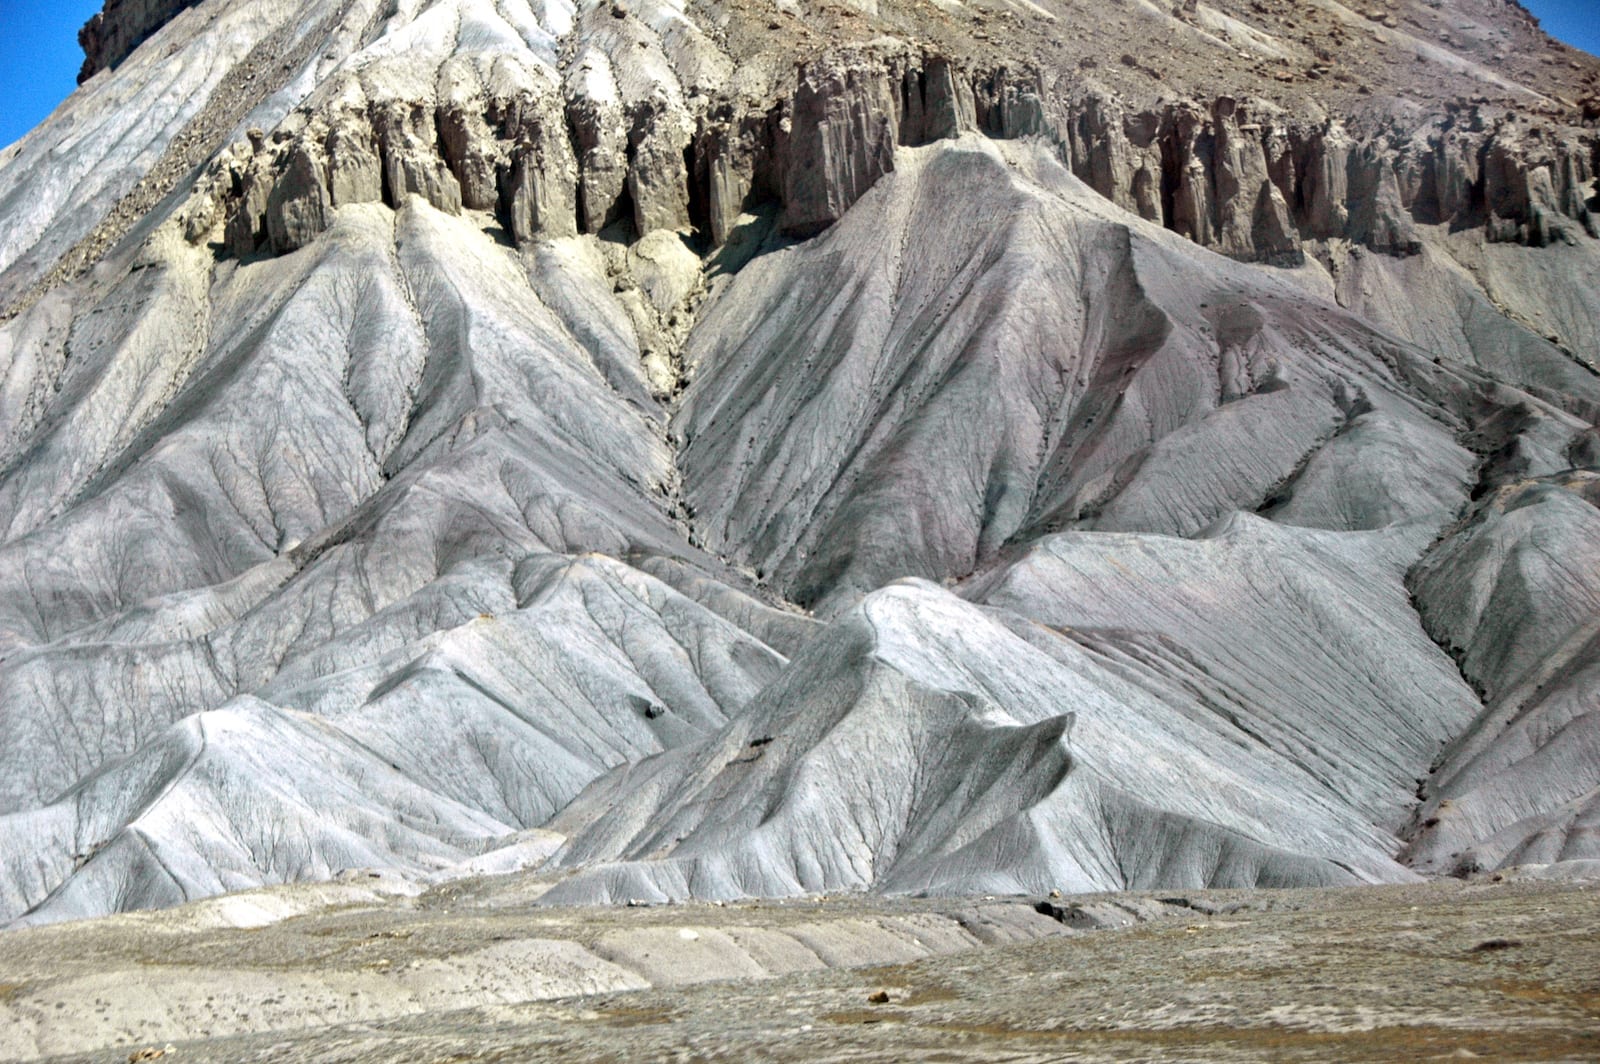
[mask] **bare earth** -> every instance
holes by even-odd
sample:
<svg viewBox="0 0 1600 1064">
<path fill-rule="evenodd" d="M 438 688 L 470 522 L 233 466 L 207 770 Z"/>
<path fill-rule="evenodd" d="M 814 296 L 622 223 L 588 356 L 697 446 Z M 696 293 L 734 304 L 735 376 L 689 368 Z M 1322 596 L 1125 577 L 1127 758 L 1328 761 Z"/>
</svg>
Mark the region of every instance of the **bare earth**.
<svg viewBox="0 0 1600 1064">
<path fill-rule="evenodd" d="M 1419 1059 L 1592 1060 L 1600 1056 L 1600 892 L 1592 884 L 1481 880 L 1349 889 L 1103 895 L 1070 899 L 835 899 L 600 909 L 548 909 L 532 904 L 515 878 L 440 888 L 414 899 L 385 895 L 359 883 L 268 890 L 182 908 L 6 934 L 0 957 L 0 1057 L 119 1061 L 148 1049 L 179 1061 L 730 1060 L 1415 1060 Z M 1043 900 L 1067 922 L 1034 909 Z"/>
</svg>

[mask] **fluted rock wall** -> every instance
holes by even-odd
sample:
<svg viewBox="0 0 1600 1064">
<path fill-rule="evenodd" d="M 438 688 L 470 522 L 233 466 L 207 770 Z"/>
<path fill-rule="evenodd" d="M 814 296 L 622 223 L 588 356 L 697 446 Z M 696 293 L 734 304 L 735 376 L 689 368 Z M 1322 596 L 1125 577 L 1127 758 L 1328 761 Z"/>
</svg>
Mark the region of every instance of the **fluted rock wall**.
<svg viewBox="0 0 1600 1064">
<path fill-rule="evenodd" d="M 242 257 L 264 247 L 280 253 L 299 249 L 330 225 L 332 209 L 346 204 L 383 201 L 397 206 L 413 194 L 452 214 L 466 208 L 500 213 L 518 242 L 576 233 L 579 173 L 559 96 L 552 86 L 520 81 L 495 85 L 492 94 L 463 74 L 436 108 L 405 100 L 372 101 L 353 83 L 331 105 L 287 124 L 269 140 L 258 134 L 224 154 L 213 171 L 227 208 L 227 250 Z M 208 231 L 210 219 L 202 216 L 189 227 L 195 240 Z"/>
<path fill-rule="evenodd" d="M 1384 253 L 1407 255 L 1419 247 L 1415 224 L 1448 224 L 1454 228 L 1484 227 L 1489 240 L 1541 246 L 1555 239 L 1600 235 L 1593 215 L 1597 144 L 1593 135 L 1469 109 L 1409 130 L 1392 125 L 1369 135 L 1354 133 L 1337 119 L 1313 126 L 1292 122 L 1265 104 L 1221 97 L 1205 108 L 1186 102 L 1155 110 L 1129 111 L 1113 100 L 1089 93 L 1080 100 L 1068 130 L 1074 171 L 1099 192 L 1128 209 L 1233 257 L 1269 261 L 1296 260 L 1302 240 L 1346 239 Z"/>
<path fill-rule="evenodd" d="M 518 243 L 597 231 L 624 217 L 636 232 L 695 228 L 715 246 L 723 242 L 743 211 L 759 203 L 776 203 L 785 232 L 806 237 L 828 227 L 894 165 L 894 150 L 974 130 L 996 138 L 1045 137 L 1083 181 L 1123 208 L 1236 259 L 1290 265 L 1304 261 L 1303 242 L 1343 239 L 1392 256 L 1419 251 L 1418 224 L 1482 229 L 1489 240 L 1534 245 L 1600 234 L 1594 214 L 1597 142 L 1594 133 L 1467 107 L 1409 129 L 1393 122 L 1375 130 L 1360 130 L 1338 119 L 1307 124 L 1260 100 L 1179 101 L 1139 110 L 1082 85 L 1063 93 L 1035 73 L 1005 69 L 962 71 L 946 58 L 905 49 L 840 49 L 799 67 L 787 96 L 765 101 L 652 94 L 628 101 L 607 78 L 601 57 L 580 57 L 559 84 L 541 69 L 500 62 L 488 75 L 463 61 L 445 65 L 434 102 L 371 96 L 356 79 L 312 110 L 220 158 L 212 184 L 227 216 L 227 247 L 235 255 L 295 250 L 328 226 L 331 207 L 379 199 L 396 206 L 413 193 L 446 211 L 493 211 Z M 203 210 L 191 236 L 206 232 L 212 216 Z"/>
<path fill-rule="evenodd" d="M 535 68 L 502 63 L 487 78 L 466 63 L 446 65 L 436 103 L 374 96 L 355 77 L 323 102 L 292 117 L 269 137 L 256 133 L 218 157 L 207 190 L 216 203 L 191 209 L 190 239 L 201 239 L 223 210 L 227 249 L 235 255 L 296 250 L 330 224 L 330 209 L 348 203 L 382 201 L 397 206 L 414 193 L 440 209 L 494 211 L 519 243 L 598 230 L 625 217 L 637 232 L 694 227 L 720 245 L 743 210 L 762 202 L 779 202 L 785 232 L 806 237 L 829 226 L 894 165 L 895 147 L 922 144 L 974 129 L 1009 138 L 1048 131 L 1036 89 L 1008 84 L 1006 73 L 960 75 L 947 59 L 905 51 L 841 50 L 799 68 L 791 94 L 775 101 L 695 100 L 695 109 L 667 94 L 625 103 L 582 58 L 559 86 Z"/>
</svg>

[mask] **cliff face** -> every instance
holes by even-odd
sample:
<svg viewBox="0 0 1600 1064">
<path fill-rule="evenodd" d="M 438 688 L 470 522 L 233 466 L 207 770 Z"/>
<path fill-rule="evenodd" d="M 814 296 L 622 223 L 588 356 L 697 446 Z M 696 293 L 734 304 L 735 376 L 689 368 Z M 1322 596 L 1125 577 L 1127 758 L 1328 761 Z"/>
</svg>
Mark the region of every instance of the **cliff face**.
<svg viewBox="0 0 1600 1064">
<path fill-rule="evenodd" d="M 100 71 L 117 65 L 150 36 L 181 12 L 196 5 L 201 0 L 107 0 L 104 9 L 93 16 L 79 31 L 78 40 L 85 54 L 85 60 L 78 76 L 79 85 Z"/>
<path fill-rule="evenodd" d="M 470 866 L 515 867 L 527 828 L 559 833 L 535 862 L 566 901 L 745 896 L 840 890 L 976 892 L 1376 881 L 1538 859 L 1593 858 L 1596 587 L 1590 573 L 1600 452 L 1600 250 L 1594 60 L 1549 42 L 1519 7 L 1494 0 L 1401 1 L 1366 13 L 1327 3 L 788 4 L 646 0 L 207 0 L 193 7 L 111 4 L 85 32 L 91 75 L 56 118 L 0 157 L 0 920 L 47 921 L 378 865 L 418 882 Z"/>
<path fill-rule="evenodd" d="M 741 214 L 769 204 L 781 211 L 784 232 L 810 237 L 833 223 L 894 165 L 894 150 L 973 132 L 996 138 L 1044 137 L 1079 178 L 1120 207 L 1233 258 L 1288 266 L 1303 262 L 1305 241 L 1340 240 L 1399 257 L 1421 251 L 1417 225 L 1480 230 L 1487 240 L 1536 246 L 1600 236 L 1592 211 L 1600 138 L 1591 131 L 1478 105 L 1452 106 L 1439 115 L 1374 123 L 1300 122 L 1266 101 L 1222 97 L 1139 109 L 1033 71 L 961 69 L 945 57 L 893 47 L 829 53 L 799 67 L 788 93 L 768 103 L 647 99 L 611 107 L 588 95 L 583 81 L 560 86 L 553 79 L 487 83 L 464 69 L 451 70 L 439 101 L 372 99 L 353 81 L 327 109 L 296 116 L 268 142 L 259 136 L 218 162 L 213 179 L 234 255 L 296 250 L 327 227 L 331 209 L 344 203 L 381 201 L 395 207 L 415 193 L 444 211 L 492 211 L 520 244 L 599 230 L 625 215 L 636 233 L 690 227 L 716 247 Z"/>
</svg>

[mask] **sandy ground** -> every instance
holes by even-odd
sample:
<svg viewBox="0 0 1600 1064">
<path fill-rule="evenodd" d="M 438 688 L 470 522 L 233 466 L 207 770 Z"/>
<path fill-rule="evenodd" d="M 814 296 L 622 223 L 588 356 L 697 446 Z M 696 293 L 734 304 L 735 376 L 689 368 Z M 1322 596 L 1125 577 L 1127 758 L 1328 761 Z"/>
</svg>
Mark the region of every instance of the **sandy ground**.
<svg viewBox="0 0 1600 1064">
<path fill-rule="evenodd" d="M 442 887 L 414 898 L 388 892 L 384 881 L 266 890 L 167 911 L 0 935 L 0 1056 L 6 1059 L 231 1061 L 682 1060 L 1416 1060 L 1420 1059 L 1589 1060 L 1600 1058 L 1600 884 L 1481 880 L 1398 887 L 1046 899 L 837 899 L 605 909 L 539 908 L 514 877 Z"/>
</svg>

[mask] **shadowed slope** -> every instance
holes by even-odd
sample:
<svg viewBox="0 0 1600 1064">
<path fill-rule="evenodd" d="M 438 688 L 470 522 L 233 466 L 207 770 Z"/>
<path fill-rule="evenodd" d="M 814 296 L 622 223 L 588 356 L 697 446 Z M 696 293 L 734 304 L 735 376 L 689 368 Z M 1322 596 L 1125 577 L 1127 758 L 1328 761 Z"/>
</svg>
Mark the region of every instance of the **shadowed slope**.
<svg viewBox="0 0 1600 1064">
<path fill-rule="evenodd" d="M 919 582 L 895 584 L 845 612 L 727 727 L 714 737 L 619 770 L 591 787 L 549 825 L 572 837 L 553 865 L 580 871 L 553 886 L 549 900 L 563 902 L 782 894 L 853 889 L 960 893 L 1270 884 L 1404 878 L 1388 835 L 1408 813 L 1415 784 L 1438 747 L 1471 720 L 1479 706 L 1410 612 L 1401 578 L 1427 529 L 1366 533 L 1297 532 L 1241 516 L 1201 540 L 1081 533 L 1048 538 L 1002 572 L 962 589 L 986 610 Z"/>
<path fill-rule="evenodd" d="M 1466 498 L 1474 460 L 1462 445 L 1468 426 L 1498 402 L 1472 370 L 1454 370 L 1289 283 L 1215 256 L 1110 209 L 1038 147 L 970 140 L 911 153 L 824 238 L 757 259 L 729 284 L 701 319 L 686 351 L 695 375 L 673 427 L 682 441 L 685 490 L 708 545 L 756 568 L 796 600 L 833 609 L 893 576 L 959 577 L 990 560 L 1004 544 L 1066 527 L 1192 534 L 1230 511 L 1280 505 L 1294 523 L 1358 529 L 1422 516 L 1442 524 Z M 1540 404 L 1535 418 L 1553 437 L 1594 435 L 1584 421 Z M 1390 480 L 1423 480 L 1412 491 Z"/>
</svg>

